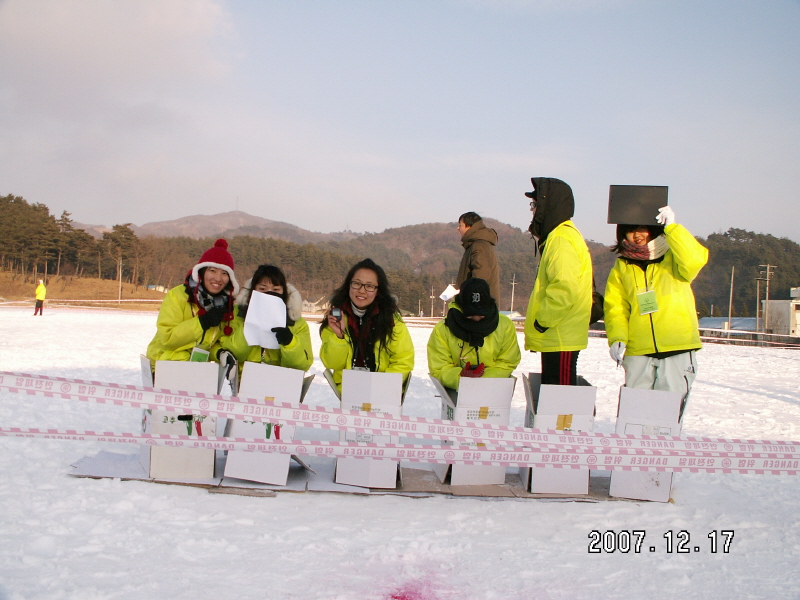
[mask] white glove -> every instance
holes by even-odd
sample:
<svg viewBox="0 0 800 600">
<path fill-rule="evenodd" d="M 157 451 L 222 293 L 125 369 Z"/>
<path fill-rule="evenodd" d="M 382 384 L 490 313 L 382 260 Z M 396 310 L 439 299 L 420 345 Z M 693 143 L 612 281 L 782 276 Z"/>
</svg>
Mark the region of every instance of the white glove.
<svg viewBox="0 0 800 600">
<path fill-rule="evenodd" d="M 625 353 L 626 347 L 626 343 L 619 341 L 621 342 L 616 342 L 610 346 L 609 352 L 612 359 L 616 362 L 618 366 L 622 364 L 623 357 Z"/>
<path fill-rule="evenodd" d="M 659 224 L 664 226 L 669 225 L 675 222 L 675 216 L 674 212 L 671 207 L 667 206 L 659 208 L 658 212 L 659 214 L 655 218 Z"/>
</svg>

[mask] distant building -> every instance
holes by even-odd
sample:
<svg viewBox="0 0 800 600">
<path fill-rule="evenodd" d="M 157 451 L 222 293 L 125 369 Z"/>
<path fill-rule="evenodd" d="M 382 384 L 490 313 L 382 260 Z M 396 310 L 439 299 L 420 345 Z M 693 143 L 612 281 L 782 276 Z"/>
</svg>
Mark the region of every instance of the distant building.
<svg viewBox="0 0 800 600">
<path fill-rule="evenodd" d="M 762 312 L 762 318 L 765 322 L 765 327 L 767 331 L 779 335 L 800 336 L 800 288 L 792 288 L 790 292 L 791 300 L 770 300 L 769 302 L 763 301 L 764 308 Z"/>
<path fill-rule="evenodd" d="M 731 320 L 732 322 L 730 327 L 728 327 L 728 317 L 704 317 L 699 319 L 699 329 L 713 329 L 726 330 L 749 331 L 756 332 L 756 317 L 733 317 Z"/>
</svg>

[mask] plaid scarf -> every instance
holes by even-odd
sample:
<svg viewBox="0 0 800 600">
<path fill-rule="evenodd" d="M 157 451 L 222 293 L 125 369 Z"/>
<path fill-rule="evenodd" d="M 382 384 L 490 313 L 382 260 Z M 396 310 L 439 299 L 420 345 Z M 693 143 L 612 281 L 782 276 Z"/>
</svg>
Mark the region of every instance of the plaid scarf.
<svg viewBox="0 0 800 600">
<path fill-rule="evenodd" d="M 664 235 L 661 235 L 650 241 L 647 245 L 641 245 L 630 242 L 626 239 L 622 240 L 620 255 L 626 258 L 636 261 L 647 261 L 659 259 L 669 250 L 669 245 Z"/>
</svg>

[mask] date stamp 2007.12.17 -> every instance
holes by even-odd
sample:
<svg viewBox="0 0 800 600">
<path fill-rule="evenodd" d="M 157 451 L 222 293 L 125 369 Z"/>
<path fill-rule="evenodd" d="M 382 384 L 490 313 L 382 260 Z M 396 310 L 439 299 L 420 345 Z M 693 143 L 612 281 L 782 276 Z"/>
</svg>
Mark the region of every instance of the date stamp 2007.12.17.
<svg viewBox="0 0 800 600">
<path fill-rule="evenodd" d="M 648 541 L 647 531 L 641 530 L 607 530 L 603 532 L 593 529 L 588 535 L 589 541 L 588 552 L 597 554 L 618 552 L 623 553 L 664 552 L 668 554 L 676 553 L 680 554 L 707 552 L 713 554 L 721 553 L 725 554 L 730 553 L 734 534 L 734 530 L 713 530 L 707 533 L 702 542 L 692 544 L 692 535 L 686 530 L 673 531 L 669 529 L 660 535 L 650 536 L 651 541 L 654 536 L 657 542 Z"/>
</svg>

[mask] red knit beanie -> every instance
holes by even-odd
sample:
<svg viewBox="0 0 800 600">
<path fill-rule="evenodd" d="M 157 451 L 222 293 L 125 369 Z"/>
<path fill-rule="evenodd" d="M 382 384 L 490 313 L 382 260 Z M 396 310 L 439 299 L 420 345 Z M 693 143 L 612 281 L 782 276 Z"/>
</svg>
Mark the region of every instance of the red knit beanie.
<svg viewBox="0 0 800 600">
<path fill-rule="evenodd" d="M 193 268 L 192 272 L 192 276 L 195 281 L 200 282 L 201 280 L 199 273 L 200 269 L 208 267 L 213 267 L 221 269 L 228 273 L 233 289 L 233 296 L 235 297 L 239 290 L 239 286 L 234 274 L 234 262 L 233 258 L 227 249 L 229 245 L 225 239 L 219 238 L 215 243 L 213 247 L 204 252 L 199 261 Z"/>
</svg>

